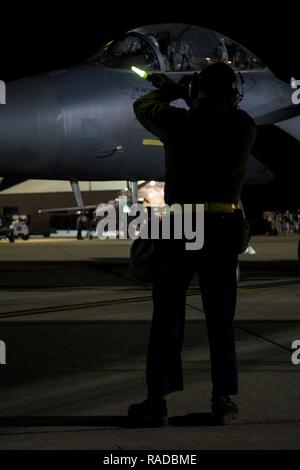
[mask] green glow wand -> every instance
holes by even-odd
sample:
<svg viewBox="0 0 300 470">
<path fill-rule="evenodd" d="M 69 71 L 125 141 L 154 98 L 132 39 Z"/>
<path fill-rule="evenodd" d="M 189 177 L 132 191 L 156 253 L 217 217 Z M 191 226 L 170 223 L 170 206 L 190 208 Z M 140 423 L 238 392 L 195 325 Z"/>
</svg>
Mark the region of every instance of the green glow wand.
<svg viewBox="0 0 300 470">
<path fill-rule="evenodd" d="M 137 74 L 140 77 L 147 80 L 152 83 L 153 86 L 161 90 L 166 90 L 170 91 L 171 90 L 175 91 L 176 88 L 176 94 L 175 92 L 176 96 L 180 90 L 180 88 L 178 88 L 178 84 L 166 76 L 162 73 L 158 73 L 154 72 L 153 73 L 149 73 L 134 66 L 131 66 L 131 70 Z"/>
<path fill-rule="evenodd" d="M 149 81 L 150 77 L 149 74 L 146 72 L 134 66 L 133 67 L 132 65 L 131 70 L 134 72 L 142 78 L 144 79 L 148 79 Z"/>
</svg>

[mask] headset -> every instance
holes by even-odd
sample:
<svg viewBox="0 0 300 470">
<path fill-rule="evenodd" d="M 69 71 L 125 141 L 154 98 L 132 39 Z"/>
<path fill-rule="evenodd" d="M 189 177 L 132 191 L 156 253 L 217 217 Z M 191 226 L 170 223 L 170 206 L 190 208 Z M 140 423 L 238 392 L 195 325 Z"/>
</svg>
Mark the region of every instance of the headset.
<svg viewBox="0 0 300 470">
<path fill-rule="evenodd" d="M 238 104 L 243 100 L 244 96 L 245 81 L 243 76 L 240 71 L 239 73 L 238 71 L 237 77 L 236 75 L 235 85 L 237 92 L 237 100 L 238 98 L 237 104 Z"/>
<path fill-rule="evenodd" d="M 189 97 L 192 101 L 201 96 L 201 72 L 195 72 L 192 77 L 189 83 L 188 91 Z M 244 89 L 245 81 L 240 71 L 235 75 L 235 79 L 232 85 L 232 91 L 236 93 L 234 93 L 235 103 L 237 105 L 243 100 L 244 94 Z"/>
</svg>

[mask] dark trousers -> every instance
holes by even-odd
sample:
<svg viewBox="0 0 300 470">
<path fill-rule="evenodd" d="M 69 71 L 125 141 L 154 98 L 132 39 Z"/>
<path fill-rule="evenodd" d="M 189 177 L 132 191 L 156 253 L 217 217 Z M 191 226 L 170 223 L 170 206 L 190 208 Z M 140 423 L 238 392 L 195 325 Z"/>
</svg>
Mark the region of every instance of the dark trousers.
<svg viewBox="0 0 300 470">
<path fill-rule="evenodd" d="M 184 335 L 186 291 L 195 273 L 198 275 L 206 321 L 209 343 L 211 363 L 211 374 L 213 389 L 213 396 L 238 394 L 237 359 L 236 361 L 234 319 L 236 304 L 237 281 L 236 276 L 236 270 L 238 258 L 230 214 L 227 216 L 214 216 L 206 217 L 205 224 L 205 236 L 204 247 L 197 251 L 191 251 L 185 250 L 185 240 L 158 240 L 154 242 L 157 266 L 153 284 L 153 298 L 154 308 L 148 347 L 146 377 L 148 388 L 148 396 L 155 396 L 167 394 L 173 391 L 183 390 L 183 378 L 181 356 Z"/>
<path fill-rule="evenodd" d="M 78 228 L 77 233 L 77 239 L 79 240 L 83 239 L 82 234 L 82 228 L 80 228 L 82 227 Z"/>
</svg>

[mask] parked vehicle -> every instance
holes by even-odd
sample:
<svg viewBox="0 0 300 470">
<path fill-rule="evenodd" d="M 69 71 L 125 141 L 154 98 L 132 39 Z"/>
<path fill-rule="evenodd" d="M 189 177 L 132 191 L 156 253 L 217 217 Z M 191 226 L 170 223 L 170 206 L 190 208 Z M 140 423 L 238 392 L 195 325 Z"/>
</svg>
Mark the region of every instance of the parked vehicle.
<svg viewBox="0 0 300 470">
<path fill-rule="evenodd" d="M 7 239 L 11 242 L 14 242 L 16 238 L 21 238 L 24 240 L 28 240 L 30 236 L 30 232 L 28 224 L 28 215 L 18 215 L 16 214 L 9 217 L 0 218 L 0 239 Z"/>
<path fill-rule="evenodd" d="M 30 233 L 28 223 L 28 216 L 26 215 L 13 215 L 12 217 L 12 221 L 10 226 L 12 231 L 13 231 L 14 238 L 21 238 L 24 240 L 28 240 L 30 236 Z"/>
</svg>

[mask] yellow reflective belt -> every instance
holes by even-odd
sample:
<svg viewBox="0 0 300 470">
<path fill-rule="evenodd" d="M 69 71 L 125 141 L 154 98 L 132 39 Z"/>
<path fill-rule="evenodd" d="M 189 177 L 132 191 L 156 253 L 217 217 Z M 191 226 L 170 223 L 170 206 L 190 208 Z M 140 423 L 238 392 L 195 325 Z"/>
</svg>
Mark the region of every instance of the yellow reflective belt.
<svg viewBox="0 0 300 470">
<path fill-rule="evenodd" d="M 241 207 L 237 204 L 231 203 L 213 203 L 175 203 L 170 206 L 162 211 L 163 215 L 170 213 L 174 213 L 174 214 L 178 213 L 191 212 L 196 212 L 197 208 L 199 211 L 201 205 L 204 206 L 204 212 L 213 213 L 218 213 L 222 214 L 227 213 L 233 213 Z"/>
<path fill-rule="evenodd" d="M 240 208 L 238 204 L 230 203 L 223 203 L 217 202 L 209 203 L 205 202 L 207 203 L 202 203 L 204 206 L 204 212 L 215 213 L 234 213 L 237 209 L 241 209 Z M 192 206 L 192 211 L 195 212 L 197 207 L 197 204 L 193 203 L 193 204 L 184 203 L 186 204 L 181 203 L 180 205 L 182 208 L 190 206 Z M 198 207 L 199 205 L 201 203 L 198 203 Z"/>
<path fill-rule="evenodd" d="M 239 208 L 238 204 L 228 203 L 222 203 L 215 202 L 211 203 L 204 203 L 204 208 L 205 212 L 220 213 L 232 213 Z"/>
</svg>

